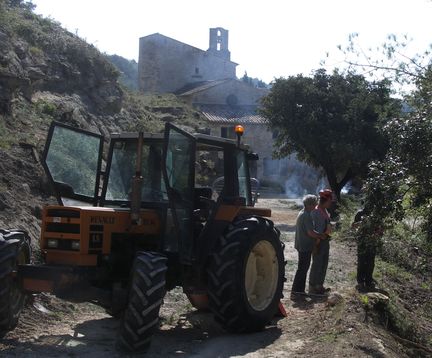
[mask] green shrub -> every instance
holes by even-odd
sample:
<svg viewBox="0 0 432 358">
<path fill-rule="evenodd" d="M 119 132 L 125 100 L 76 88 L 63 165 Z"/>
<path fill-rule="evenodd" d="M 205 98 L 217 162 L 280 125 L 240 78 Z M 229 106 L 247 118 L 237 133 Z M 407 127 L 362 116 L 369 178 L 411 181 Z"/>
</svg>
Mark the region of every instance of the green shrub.
<svg viewBox="0 0 432 358">
<path fill-rule="evenodd" d="M 47 102 L 43 100 L 40 100 L 36 102 L 36 107 L 37 111 L 41 114 L 45 114 L 50 116 L 53 117 L 55 113 L 57 108 L 55 104 L 48 102 Z"/>
<path fill-rule="evenodd" d="M 352 226 L 356 212 L 361 208 L 361 202 L 360 198 L 355 196 L 349 195 L 342 195 L 338 207 L 339 219 L 334 232 L 333 237 L 344 240 L 354 240 L 355 236 L 355 231 Z"/>
<path fill-rule="evenodd" d="M 43 55 L 43 49 L 42 51 L 39 47 L 35 46 L 31 46 L 29 49 L 30 54 L 33 56 L 38 57 L 42 57 Z"/>
</svg>

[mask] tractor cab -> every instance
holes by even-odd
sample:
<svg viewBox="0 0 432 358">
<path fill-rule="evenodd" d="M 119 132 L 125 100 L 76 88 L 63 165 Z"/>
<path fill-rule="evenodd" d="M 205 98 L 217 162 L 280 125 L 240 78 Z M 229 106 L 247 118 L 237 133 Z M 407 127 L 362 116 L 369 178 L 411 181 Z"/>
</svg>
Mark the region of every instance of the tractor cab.
<svg viewBox="0 0 432 358">
<path fill-rule="evenodd" d="M 110 254 L 113 247 L 124 247 L 124 243 L 116 242 L 132 235 L 135 247 L 156 250 L 177 256 L 181 263 L 186 264 L 205 260 L 209 247 L 209 237 L 226 227 L 220 223 L 231 209 L 229 216 L 253 207 L 248 161 L 258 159 L 248 148 L 232 140 L 201 134 L 190 134 L 171 124 L 167 124 L 164 134 L 142 133 L 142 148 L 138 151 L 139 133 L 111 134 L 108 152 L 104 153 L 104 138 L 97 134 L 54 122 L 50 128 L 44 154 L 44 167 L 53 184 L 59 205 L 81 211 L 83 215 L 89 216 L 90 225 L 88 229 L 90 243 L 70 243 L 60 238 L 57 247 L 50 231 L 42 236 L 42 246 L 50 257 L 50 249 L 57 251 L 68 244 L 78 248 L 82 255 Z M 142 219 L 135 224 L 124 216 L 130 215 L 134 200 L 138 201 Z M 133 198 L 133 178 L 139 173 L 139 198 Z M 145 225 L 155 235 L 141 239 Z M 63 220 L 48 215 L 52 211 L 46 210 L 47 222 Z M 99 237 L 100 252 L 96 250 L 96 244 L 92 242 L 94 237 Z M 269 211 L 259 210 L 259 215 L 270 216 Z M 92 252 L 82 252 L 83 247 L 94 248 Z M 59 225 L 48 225 L 44 228 L 59 229 Z M 62 224 L 60 229 L 67 233 L 67 228 Z M 97 257 L 93 256 L 92 262 L 97 262 Z M 141 164 L 137 168 L 138 157 Z M 55 263 L 62 263 L 57 258 Z"/>
</svg>

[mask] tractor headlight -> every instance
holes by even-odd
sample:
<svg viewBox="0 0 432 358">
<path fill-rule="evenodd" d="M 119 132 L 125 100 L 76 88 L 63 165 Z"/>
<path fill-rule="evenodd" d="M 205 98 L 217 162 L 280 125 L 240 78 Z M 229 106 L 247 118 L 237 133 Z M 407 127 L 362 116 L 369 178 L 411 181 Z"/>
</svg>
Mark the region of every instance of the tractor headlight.
<svg viewBox="0 0 432 358">
<path fill-rule="evenodd" d="M 59 244 L 59 243 L 58 239 L 48 239 L 47 242 L 47 247 L 50 248 L 58 248 Z"/>
<path fill-rule="evenodd" d="M 80 248 L 80 241 L 78 240 L 73 240 L 71 244 L 72 251 L 73 250 L 78 250 L 79 252 Z"/>
</svg>

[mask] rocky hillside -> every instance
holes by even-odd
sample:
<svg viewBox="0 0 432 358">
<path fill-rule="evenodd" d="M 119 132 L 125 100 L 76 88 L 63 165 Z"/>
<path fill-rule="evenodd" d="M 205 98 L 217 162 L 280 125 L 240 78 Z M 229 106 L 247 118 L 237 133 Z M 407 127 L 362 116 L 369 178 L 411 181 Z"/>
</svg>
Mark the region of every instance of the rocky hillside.
<svg viewBox="0 0 432 358">
<path fill-rule="evenodd" d="M 40 164 L 40 158 L 49 124 L 54 120 L 107 135 L 112 132 L 142 130 L 160 131 L 166 120 L 197 128 L 204 125 L 199 114 L 172 95 L 156 96 L 144 96 L 125 90 L 119 83 L 119 71 L 94 47 L 61 27 L 58 23 L 34 14 L 31 4 L 18 0 L 0 0 L 0 227 L 19 227 L 29 230 L 34 239 L 38 238 L 41 208 L 44 203 L 55 202 Z"/>
<path fill-rule="evenodd" d="M 134 60 L 129 60 L 117 55 L 107 55 L 107 57 L 111 63 L 115 66 L 120 73 L 119 80 L 122 85 L 131 90 L 138 90 L 138 63 Z"/>
</svg>

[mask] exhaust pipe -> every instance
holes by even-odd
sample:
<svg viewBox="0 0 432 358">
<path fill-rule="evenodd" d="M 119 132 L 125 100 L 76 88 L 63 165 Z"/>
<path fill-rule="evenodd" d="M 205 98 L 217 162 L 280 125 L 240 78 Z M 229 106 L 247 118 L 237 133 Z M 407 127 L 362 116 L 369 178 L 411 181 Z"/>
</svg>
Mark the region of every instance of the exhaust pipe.
<svg viewBox="0 0 432 358">
<path fill-rule="evenodd" d="M 143 134 L 143 132 L 139 132 L 137 153 L 136 168 L 135 174 L 132 180 L 131 206 L 131 221 L 132 225 L 140 225 L 141 223 L 140 211 L 141 207 L 141 199 L 143 178 L 141 173 L 142 161 Z"/>
</svg>

